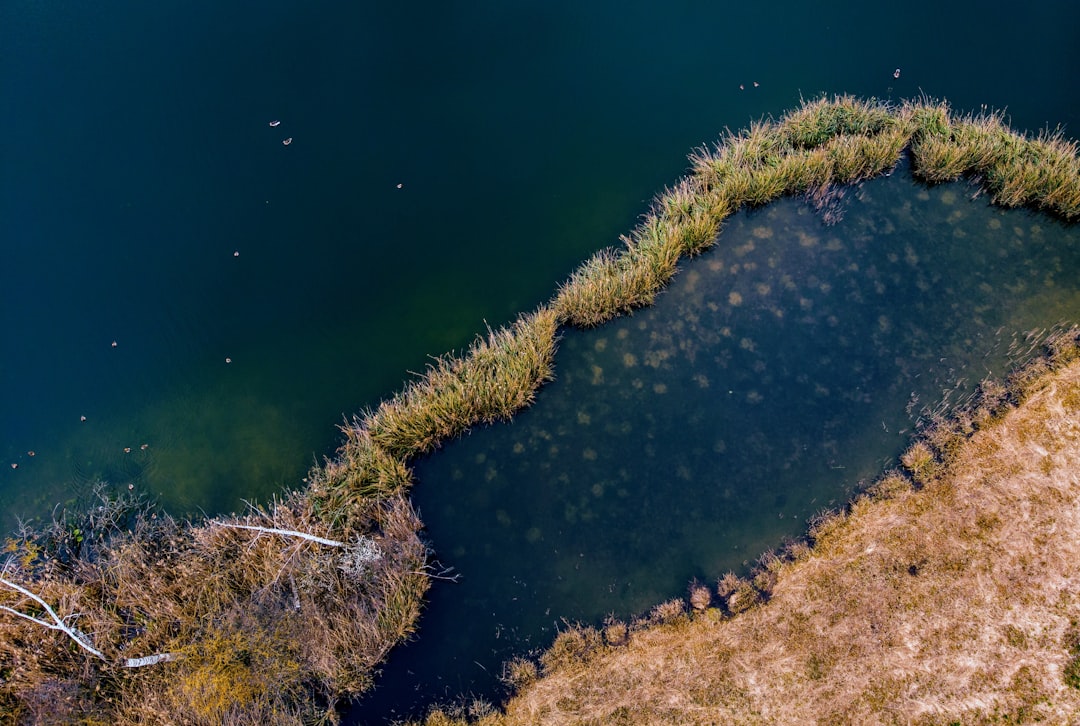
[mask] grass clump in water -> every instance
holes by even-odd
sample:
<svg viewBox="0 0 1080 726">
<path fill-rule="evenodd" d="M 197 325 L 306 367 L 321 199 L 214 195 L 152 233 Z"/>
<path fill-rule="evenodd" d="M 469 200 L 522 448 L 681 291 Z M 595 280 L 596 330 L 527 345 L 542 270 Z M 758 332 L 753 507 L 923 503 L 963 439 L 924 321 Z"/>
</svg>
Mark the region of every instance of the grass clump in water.
<svg viewBox="0 0 1080 726">
<path fill-rule="evenodd" d="M 967 174 L 980 179 L 996 203 L 1009 207 L 1032 205 L 1071 220 L 1080 216 L 1080 168 L 1076 142 L 1067 139 L 1059 132 L 1044 132 L 1033 138 L 1010 130 L 1001 113 L 989 112 L 953 118 L 945 104 L 917 106 L 912 116 L 916 126 L 912 149 L 917 175 L 931 182 L 950 181 Z"/>
<path fill-rule="evenodd" d="M 477 340 L 464 357 L 439 357 L 422 378 L 409 384 L 402 393 L 383 403 L 359 424 L 377 448 L 398 459 L 405 459 L 434 449 L 440 442 L 457 436 L 473 425 L 507 419 L 516 411 L 532 402 L 535 392 L 541 384 L 551 378 L 556 339 L 557 315 L 547 307 L 518 321 L 512 328 L 491 332 L 487 338 Z"/>
</svg>

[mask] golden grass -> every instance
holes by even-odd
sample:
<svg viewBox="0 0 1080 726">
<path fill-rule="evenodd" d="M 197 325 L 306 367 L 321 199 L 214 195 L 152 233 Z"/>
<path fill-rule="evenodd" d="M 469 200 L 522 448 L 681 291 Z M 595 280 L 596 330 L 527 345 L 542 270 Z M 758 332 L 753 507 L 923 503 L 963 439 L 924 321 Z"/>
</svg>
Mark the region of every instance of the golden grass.
<svg viewBox="0 0 1080 726">
<path fill-rule="evenodd" d="M 900 472 L 890 472 L 842 513 L 823 518 L 813 532 L 814 547 L 789 558 L 766 557 L 754 582 L 767 572 L 768 601 L 740 604 L 739 597 L 757 600 L 760 589 L 728 574 L 717 587 L 721 601 L 737 605 L 726 614 L 714 608 L 687 615 L 681 602 L 665 605 L 668 615 L 631 628 L 626 643 L 607 644 L 588 628 L 564 632 L 541 658 L 543 676 L 526 680 L 504 709 L 473 722 L 485 724 L 822 724 L 1075 723 L 1080 714 L 1080 330 L 1073 329 L 1052 340 L 1049 355 L 1012 378 L 1007 391 L 1022 403 L 1004 407 L 1001 386 L 987 385 L 989 393 L 962 413 L 961 419 L 984 421 L 928 473 L 929 444 L 914 444 L 904 465 L 922 474 L 918 488 Z M 464 723 L 435 711 L 428 724 Z"/>
<path fill-rule="evenodd" d="M 464 357 L 439 357 L 422 378 L 409 384 L 402 393 L 383 403 L 361 425 L 376 446 L 391 455 L 402 459 L 429 451 L 443 441 L 461 434 L 470 426 L 508 418 L 516 411 L 532 402 L 535 392 L 543 382 L 551 379 L 556 337 L 557 318 L 554 312 L 546 307 L 516 322 L 512 328 L 491 332 L 487 338 L 477 340 Z"/>
</svg>

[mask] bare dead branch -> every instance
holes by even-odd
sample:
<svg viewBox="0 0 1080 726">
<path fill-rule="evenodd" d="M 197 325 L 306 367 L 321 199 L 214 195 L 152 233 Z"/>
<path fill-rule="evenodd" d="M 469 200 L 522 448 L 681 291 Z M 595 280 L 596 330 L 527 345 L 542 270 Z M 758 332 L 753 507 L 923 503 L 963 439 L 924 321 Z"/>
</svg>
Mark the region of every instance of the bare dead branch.
<svg viewBox="0 0 1080 726">
<path fill-rule="evenodd" d="M 275 534 L 299 538 L 333 547 L 344 547 L 346 543 L 325 538 L 299 531 L 231 523 L 215 520 L 211 523 L 221 527 L 250 530 L 262 533 L 271 534 Z"/>
<path fill-rule="evenodd" d="M 105 655 L 85 641 L 74 629 L 64 623 L 63 619 L 59 617 L 49 604 L 37 595 L 13 582 L 0 577 L 0 583 L 30 598 L 43 608 L 48 614 L 52 622 L 40 619 L 6 606 L 0 606 L 3 610 L 47 628 L 63 632 L 79 646 L 102 660 L 108 660 Z"/>
<path fill-rule="evenodd" d="M 0 576 L 0 583 L 30 598 L 47 612 L 52 622 L 41 619 L 7 606 L 0 606 L 0 610 L 7 612 L 46 628 L 63 632 L 79 646 L 100 659 L 108 661 L 106 656 L 87 642 L 83 634 L 65 623 L 44 599 L 23 587 Z M 163 653 L 139 658 L 128 658 L 123 663 L 124 668 L 136 668 L 174 660 L 180 657 L 177 653 Z"/>
</svg>

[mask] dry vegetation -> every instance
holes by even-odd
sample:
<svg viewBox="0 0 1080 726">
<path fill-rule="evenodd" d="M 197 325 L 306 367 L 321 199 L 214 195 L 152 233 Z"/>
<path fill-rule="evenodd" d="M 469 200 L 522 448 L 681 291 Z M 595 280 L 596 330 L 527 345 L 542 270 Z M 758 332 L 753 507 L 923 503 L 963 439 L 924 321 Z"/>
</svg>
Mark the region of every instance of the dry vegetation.
<svg viewBox="0 0 1080 726">
<path fill-rule="evenodd" d="M 764 204 L 786 193 L 822 197 L 829 189 L 884 172 L 909 148 L 916 174 L 930 183 L 968 175 L 981 179 L 999 204 L 1039 206 L 1067 219 L 1080 218 L 1080 173 L 1075 144 L 1053 134 L 1033 139 L 1008 130 L 999 114 L 955 118 L 944 103 L 922 101 L 893 107 L 846 97 L 806 103 L 777 122 L 763 122 L 693 155 L 690 174 L 662 193 L 619 250 L 603 250 L 581 265 L 547 305 L 476 342 L 466 353 L 439 358 L 402 392 L 343 427 L 346 439 L 336 457 L 311 471 L 307 488 L 228 523 L 294 534 L 238 528 L 213 522 L 181 523 L 134 501 L 104 499 L 86 512 L 64 514 L 51 524 L 10 538 L 0 563 L 0 716 L 10 722 L 161 723 L 244 723 L 334 720 L 333 701 L 364 691 L 385 652 L 412 631 L 427 584 L 425 553 L 407 497 L 411 459 L 479 423 L 504 419 L 531 402 L 536 390 L 550 378 L 560 325 L 592 326 L 651 301 L 676 272 L 679 259 L 715 244 L 722 220 L 742 206 Z M 728 611 L 751 610 L 782 566 L 777 559 L 752 583 L 726 580 L 721 596 Z M 658 608 L 656 618 L 679 628 L 686 618 L 679 603 Z M 939 473 L 938 452 L 933 452 L 911 476 L 931 482 Z M 619 624 L 611 624 L 600 638 L 585 638 L 586 648 L 618 640 Z M 156 655 L 163 659 L 133 668 L 127 659 Z"/>
<path fill-rule="evenodd" d="M 1014 375 L 1006 387 L 987 382 L 976 401 L 930 430 L 905 455 L 906 470 L 890 472 L 845 511 L 822 518 L 811 531 L 812 543 L 763 559 L 752 582 L 728 575 L 718 582 L 716 607 L 703 608 L 704 597 L 691 587 L 692 614 L 678 600 L 662 605 L 615 642 L 592 628 L 574 628 L 561 634 L 532 671 L 520 660 L 507 673 L 520 689 L 504 709 L 473 722 L 484 724 L 830 724 L 1075 723 L 1080 717 L 1080 328 L 1052 337 L 1046 355 Z M 428 726 L 464 723 L 439 710 L 428 717 Z"/>
<path fill-rule="evenodd" d="M 327 528 L 300 497 L 276 503 L 271 513 L 252 511 L 248 516 L 198 525 L 182 524 L 135 499 L 103 497 L 87 514 L 62 516 L 42 531 L 28 531 L 8 540 L 0 590 L 0 710 L 6 723 L 186 723 L 197 724 L 334 721 L 333 701 L 339 694 L 363 690 L 387 649 L 412 629 L 427 582 L 423 569 L 427 552 L 416 534 L 419 524 L 407 499 L 401 495 L 371 502 L 365 515 L 336 528 L 333 546 L 278 532 L 241 529 L 229 524 L 322 533 Z M 73 633 L 49 630 L 26 616 L 49 622 L 46 604 Z M 143 665 L 129 660 L 157 655 L 163 658 Z"/>
</svg>

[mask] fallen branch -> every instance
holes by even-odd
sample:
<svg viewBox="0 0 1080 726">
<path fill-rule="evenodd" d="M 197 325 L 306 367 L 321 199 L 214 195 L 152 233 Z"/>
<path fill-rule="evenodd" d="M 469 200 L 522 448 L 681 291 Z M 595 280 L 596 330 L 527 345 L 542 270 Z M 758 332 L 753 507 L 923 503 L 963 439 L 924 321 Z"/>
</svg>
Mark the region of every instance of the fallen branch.
<svg viewBox="0 0 1080 726">
<path fill-rule="evenodd" d="M 26 589 L 4 578 L 0 578 L 0 583 L 30 598 L 40 605 L 46 611 L 53 622 L 48 622 L 6 606 L 0 606 L 0 610 L 3 610 L 47 628 L 63 632 L 79 646 L 102 660 L 108 660 L 106 656 L 81 638 L 79 633 L 65 623 L 42 598 Z"/>
<path fill-rule="evenodd" d="M 100 659 L 108 661 L 108 657 L 84 640 L 84 634 L 65 624 L 47 602 L 39 596 L 15 583 L 0 577 L 0 583 L 30 598 L 44 609 L 48 614 L 52 622 L 40 619 L 7 606 L 0 606 L 0 610 L 8 612 L 18 617 L 32 622 L 46 628 L 63 632 L 79 646 Z M 123 668 L 136 668 L 174 660 L 180 657 L 177 653 L 164 653 L 138 658 L 129 658 L 124 661 Z"/>
<path fill-rule="evenodd" d="M 123 667 L 128 668 L 137 668 L 180 659 L 182 655 L 175 653 L 162 653 L 138 658 L 129 658 L 124 661 Z"/>
<path fill-rule="evenodd" d="M 277 534 L 299 538 L 334 547 L 344 547 L 346 543 L 338 541 L 320 537 L 299 531 L 240 524 L 230 523 L 214 520 L 212 523 L 219 526 L 231 528 L 251 530 L 268 534 Z"/>
</svg>

